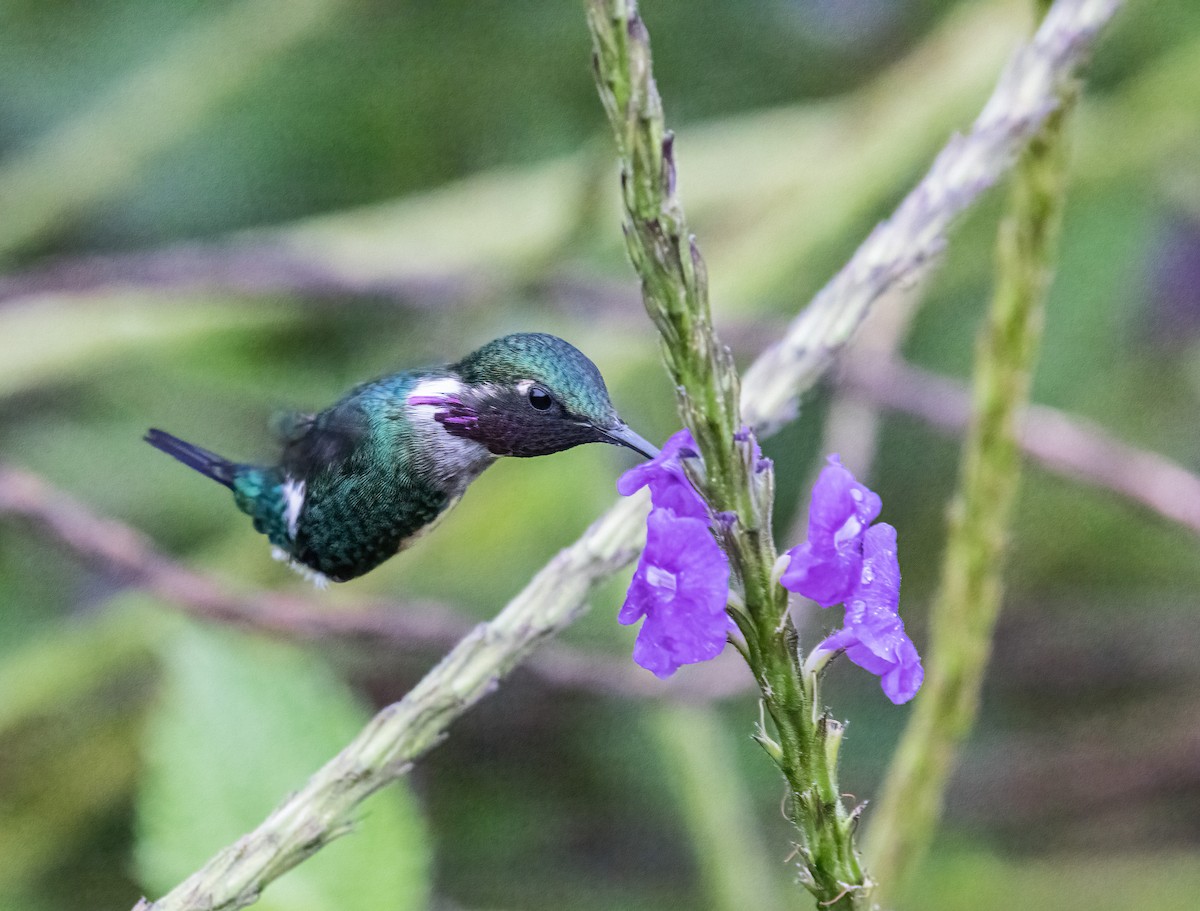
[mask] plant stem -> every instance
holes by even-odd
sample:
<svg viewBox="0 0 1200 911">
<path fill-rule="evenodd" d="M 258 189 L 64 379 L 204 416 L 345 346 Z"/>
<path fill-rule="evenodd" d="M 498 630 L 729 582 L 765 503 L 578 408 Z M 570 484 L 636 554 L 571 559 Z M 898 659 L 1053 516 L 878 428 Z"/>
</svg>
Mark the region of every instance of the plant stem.
<svg viewBox="0 0 1200 911">
<path fill-rule="evenodd" d="M 1060 228 L 1066 178 L 1064 121 L 1075 89 L 1066 87 L 1063 105 L 1053 113 L 1022 156 L 1013 177 L 1008 213 L 998 229 L 996 271 L 997 283 L 988 317 L 977 344 L 972 417 L 963 448 L 961 478 L 949 515 L 949 534 L 940 588 L 933 604 L 925 686 L 901 741 L 870 831 L 869 853 L 881 879 L 895 891 L 910 877 L 927 848 L 941 812 L 945 787 L 960 745 L 973 728 L 1003 590 L 1002 572 L 1021 466 L 1018 438 L 1018 416 L 1027 403 Z M 1043 15 L 1049 3 L 1039 0 Z"/>
<path fill-rule="evenodd" d="M 787 614 L 786 594 L 772 576 L 777 556 L 771 530 L 773 475 L 770 463 L 762 460 L 753 433 L 742 425 L 738 380 L 731 356 L 712 326 L 704 261 L 688 228 L 678 193 L 673 137 L 665 128 L 662 105 L 653 79 L 649 37 L 634 0 L 593 0 L 589 5 L 597 86 L 617 139 L 628 251 L 641 282 L 645 307 L 661 334 L 664 360 L 676 389 L 681 418 L 692 431 L 704 461 L 704 476 L 696 480 L 714 511 L 734 517 L 720 535 L 733 572 L 742 585 L 744 607 L 735 612 L 747 656 L 775 732 L 758 731 L 758 739 L 781 770 L 788 785 L 786 812 L 798 831 L 797 854 L 801 881 L 825 907 L 856 908 L 869 888 L 852 841 L 854 818 L 842 803 L 836 781 L 836 749 L 842 727 L 814 710 L 814 683 L 803 676 L 797 654 L 797 634 Z"/>
</svg>

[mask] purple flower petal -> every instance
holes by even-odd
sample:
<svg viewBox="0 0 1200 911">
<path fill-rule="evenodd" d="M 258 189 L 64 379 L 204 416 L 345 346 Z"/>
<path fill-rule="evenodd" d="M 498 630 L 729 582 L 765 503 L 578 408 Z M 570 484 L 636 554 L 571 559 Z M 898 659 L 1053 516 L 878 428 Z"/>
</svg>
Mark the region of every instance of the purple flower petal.
<svg viewBox="0 0 1200 911">
<path fill-rule="evenodd" d="M 681 458 L 697 455 L 695 440 L 688 429 L 684 428 L 671 436 L 664 444 L 658 455 L 651 460 L 640 464 L 625 472 L 617 482 L 618 492 L 627 497 L 644 486 L 655 484 L 664 473 L 675 474 L 682 474 Z"/>
<path fill-rule="evenodd" d="M 891 524 L 881 522 L 868 529 L 863 536 L 863 558 L 860 576 L 853 595 L 855 603 L 861 604 L 866 613 L 883 613 L 895 615 L 898 609 L 901 578 L 897 555 L 897 531 Z"/>
<path fill-rule="evenodd" d="M 862 567 L 859 581 L 846 604 L 844 627 L 827 638 L 818 648 L 822 650 L 843 649 L 852 662 L 881 678 L 881 687 L 893 703 L 902 704 L 913 698 L 923 682 L 923 668 L 915 647 L 904 631 L 904 625 L 898 614 L 900 574 L 896 551 L 896 530 L 890 525 L 880 522 L 864 534 Z"/>
<path fill-rule="evenodd" d="M 635 662 L 660 677 L 671 676 L 681 665 L 711 659 L 723 651 L 730 622 L 725 610 L 728 592 L 729 568 L 727 559 L 711 535 L 707 521 L 693 517 L 679 516 L 667 510 L 653 509 L 647 522 L 647 542 L 618 618 L 621 623 L 629 624 L 645 618 L 638 635 L 633 654 Z"/>
<path fill-rule="evenodd" d="M 857 481 L 851 472 L 842 466 L 837 455 L 831 455 L 814 486 L 810 508 L 807 541 L 787 552 L 791 559 L 780 580 L 784 587 L 811 599 L 826 608 L 847 599 L 857 584 L 862 567 L 862 539 L 868 525 L 878 516 L 882 505 L 879 496 Z"/>
<path fill-rule="evenodd" d="M 844 600 L 851 588 L 854 575 L 860 568 L 861 555 L 853 553 L 826 555 L 814 553 L 811 543 L 807 541 L 787 552 L 791 559 L 779 582 L 786 588 L 809 598 L 824 607 L 829 607 Z"/>
<path fill-rule="evenodd" d="M 664 445 L 658 456 L 625 472 L 617 482 L 618 492 L 625 496 L 631 495 L 643 487 L 649 486 L 653 505 L 656 510 L 669 510 L 677 516 L 704 519 L 708 518 L 708 509 L 705 502 L 690 484 L 682 465 L 682 458 L 696 456 L 696 443 L 686 428 L 674 434 Z"/>
</svg>

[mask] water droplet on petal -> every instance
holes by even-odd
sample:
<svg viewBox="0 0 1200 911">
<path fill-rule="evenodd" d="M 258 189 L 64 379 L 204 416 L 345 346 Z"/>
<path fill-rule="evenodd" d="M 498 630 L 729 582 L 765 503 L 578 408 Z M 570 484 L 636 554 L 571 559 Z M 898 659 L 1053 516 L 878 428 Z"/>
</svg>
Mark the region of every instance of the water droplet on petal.
<svg viewBox="0 0 1200 911">
<path fill-rule="evenodd" d="M 855 515 L 851 515 L 834 534 L 834 541 L 835 545 L 839 545 L 847 541 L 857 538 L 863 530 L 862 524 Z"/>
<path fill-rule="evenodd" d="M 653 587 L 667 591 L 671 593 L 675 593 L 677 586 L 677 578 L 675 574 L 656 566 L 652 565 L 647 568 L 645 577 L 647 582 Z"/>
<path fill-rule="evenodd" d="M 860 502 L 863 500 L 864 496 L 861 490 L 857 487 L 853 487 L 850 491 L 850 495 L 853 500 Z"/>
</svg>

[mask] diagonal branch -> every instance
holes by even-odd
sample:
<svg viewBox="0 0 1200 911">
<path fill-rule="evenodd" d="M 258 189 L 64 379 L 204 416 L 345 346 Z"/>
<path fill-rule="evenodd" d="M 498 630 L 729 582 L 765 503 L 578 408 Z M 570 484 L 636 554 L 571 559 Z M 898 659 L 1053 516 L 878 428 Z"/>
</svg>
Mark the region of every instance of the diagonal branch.
<svg viewBox="0 0 1200 911">
<path fill-rule="evenodd" d="M 1200 536 L 1200 477 L 1161 454 L 1124 443 L 1098 425 L 1051 407 L 1030 403 L 1018 419 L 1020 445 L 1025 456 L 1049 470 L 1088 485 L 1117 494 Z M 844 361 L 841 378 L 851 392 L 877 405 L 918 417 L 932 427 L 955 434 L 965 431 L 970 418 L 970 393 L 963 384 L 902 362 L 871 362 L 851 356 Z"/>
<path fill-rule="evenodd" d="M 0 463 L 0 516 L 22 519 L 107 575 L 163 599 L 191 616 L 294 640 L 320 642 L 337 641 L 390 650 L 439 649 L 451 647 L 472 629 L 472 622 L 444 605 L 428 601 L 397 603 L 362 600 L 350 608 L 333 609 L 318 598 L 267 592 L 235 592 L 208 574 L 187 568 L 161 553 L 135 528 L 99 515 L 34 474 Z M 628 662 L 554 643 L 531 656 L 523 667 L 536 678 L 554 687 L 600 693 L 615 697 L 700 702 L 726 698 L 745 692 L 745 680 L 728 665 L 666 684 L 647 677 Z"/>
</svg>

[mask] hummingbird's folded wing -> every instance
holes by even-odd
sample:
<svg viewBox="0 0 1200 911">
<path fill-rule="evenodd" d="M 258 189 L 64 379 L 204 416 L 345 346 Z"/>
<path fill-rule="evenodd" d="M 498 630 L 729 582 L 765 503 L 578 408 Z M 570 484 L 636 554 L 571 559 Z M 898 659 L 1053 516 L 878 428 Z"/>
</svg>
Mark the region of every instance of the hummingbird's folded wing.
<svg viewBox="0 0 1200 911">
<path fill-rule="evenodd" d="M 315 412 L 304 412 L 293 410 L 280 410 L 271 415 L 268 426 L 272 436 L 284 446 L 291 444 L 305 435 L 310 429 L 317 415 Z"/>
<path fill-rule="evenodd" d="M 281 464 L 287 475 L 299 479 L 309 478 L 322 471 L 338 469 L 351 455 L 366 435 L 368 428 L 367 416 L 357 400 L 350 398 L 320 413 L 310 414 L 295 412 L 279 416 L 272 424 L 284 445 Z"/>
</svg>

